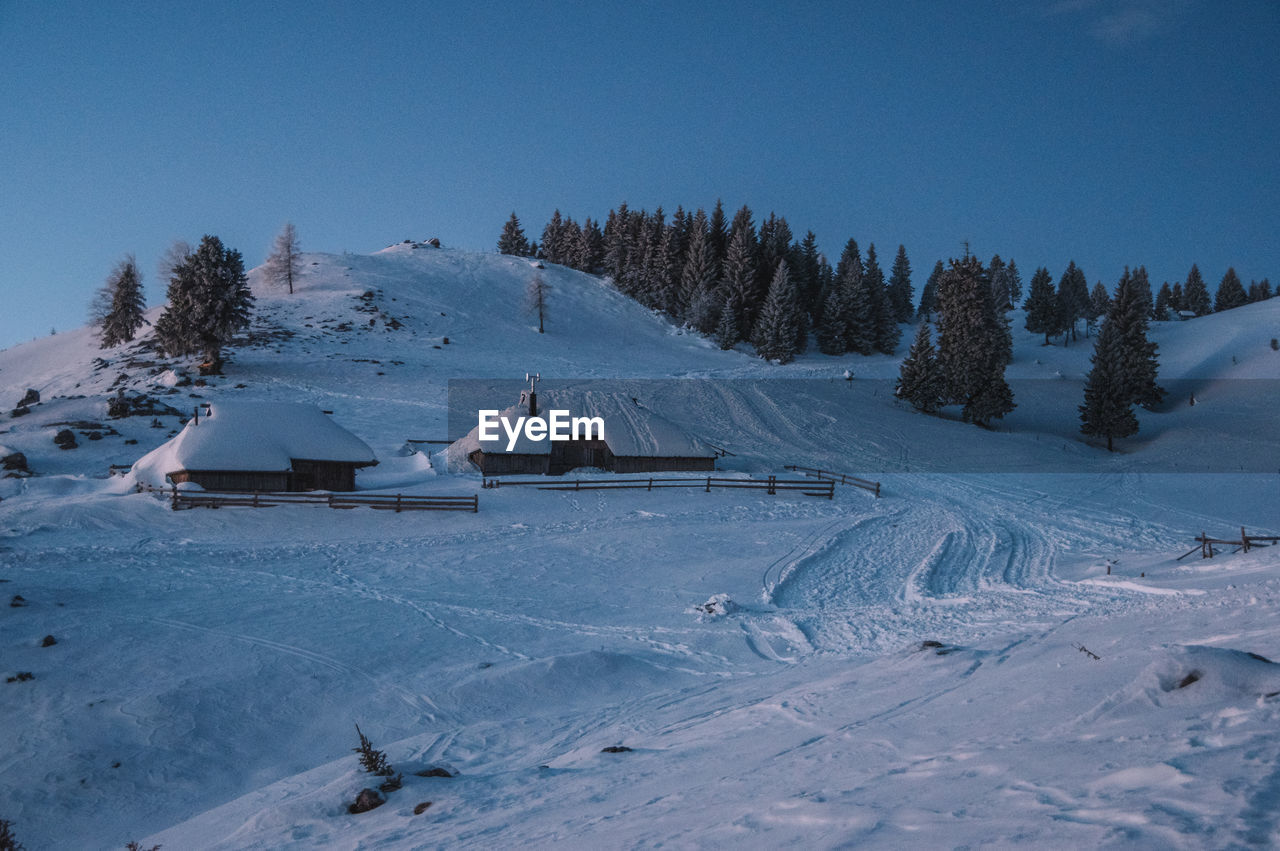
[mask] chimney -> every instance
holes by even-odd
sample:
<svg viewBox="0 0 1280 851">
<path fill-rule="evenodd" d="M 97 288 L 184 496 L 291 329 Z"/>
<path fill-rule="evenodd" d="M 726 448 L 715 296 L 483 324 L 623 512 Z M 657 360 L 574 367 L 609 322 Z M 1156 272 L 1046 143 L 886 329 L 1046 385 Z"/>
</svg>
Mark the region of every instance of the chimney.
<svg viewBox="0 0 1280 851">
<path fill-rule="evenodd" d="M 532 391 L 528 394 L 529 408 L 529 416 L 532 418 L 538 415 L 536 392 Z"/>
</svg>

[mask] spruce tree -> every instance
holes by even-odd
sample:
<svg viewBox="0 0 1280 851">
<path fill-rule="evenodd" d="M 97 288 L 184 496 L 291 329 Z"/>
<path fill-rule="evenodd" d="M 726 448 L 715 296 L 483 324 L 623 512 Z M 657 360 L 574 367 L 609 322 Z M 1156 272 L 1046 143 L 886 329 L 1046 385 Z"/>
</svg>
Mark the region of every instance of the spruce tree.
<svg viewBox="0 0 1280 851">
<path fill-rule="evenodd" d="M 276 286 L 286 287 L 290 295 L 294 293 L 294 284 L 301 270 L 301 259 L 300 246 L 295 227 L 291 222 L 286 222 L 274 243 L 272 251 L 264 263 L 264 272 L 267 280 Z"/>
<path fill-rule="evenodd" d="M 1006 265 L 997 253 L 992 258 L 988 265 L 988 271 L 991 283 L 994 300 L 998 313 L 1010 308 L 1011 302 L 1006 274 Z"/>
<path fill-rule="evenodd" d="M 514 211 L 504 226 L 498 242 L 498 250 L 500 254 L 520 256 L 527 256 L 529 252 L 529 242 Z"/>
<path fill-rule="evenodd" d="M 1147 339 L 1150 295 L 1145 268 L 1139 265 L 1131 275 L 1127 267 L 1118 285 L 1109 317 L 1116 316 L 1118 326 L 1120 356 L 1123 366 L 1123 384 L 1124 396 L 1129 402 L 1148 409 L 1160 403 L 1166 392 L 1157 382 L 1158 372 L 1157 345 Z"/>
<path fill-rule="evenodd" d="M 1220 312 L 1242 306 L 1249 303 L 1249 299 L 1238 276 L 1233 267 L 1229 267 L 1222 279 L 1216 295 L 1214 306 L 1214 312 Z"/>
<path fill-rule="evenodd" d="M 962 419 L 983 426 L 1015 409 L 1012 393 L 1004 377 L 1006 363 L 999 339 L 999 330 L 989 281 L 980 261 L 972 256 L 958 261 L 954 260 L 938 281 L 938 362 L 943 384 L 942 396 L 944 404 L 963 404 Z"/>
<path fill-rule="evenodd" d="M 240 252 L 223 246 L 216 236 L 206 235 L 196 249 L 174 268 L 167 292 L 168 306 L 156 323 L 155 334 L 159 348 L 171 357 L 203 353 L 206 361 L 203 371 L 217 373 L 222 364 L 221 350 L 239 330 L 247 327 L 254 299 L 249 289 Z"/>
<path fill-rule="evenodd" d="M 1183 297 L 1181 309 L 1193 312 L 1196 317 L 1207 315 L 1212 312 L 1212 306 L 1208 292 L 1197 266 L 1194 263 L 1189 272 L 1183 288 Z"/>
<path fill-rule="evenodd" d="M 814 331 L 820 352 L 829 355 L 840 355 L 850 350 L 846 337 L 845 318 L 850 308 L 845 297 L 847 293 L 846 288 L 840 285 L 840 281 L 833 279 L 830 284 L 820 319 Z"/>
<path fill-rule="evenodd" d="M 895 320 L 898 324 L 910 322 L 914 314 L 914 293 L 910 278 L 912 270 L 904 246 L 900 243 L 891 271 L 888 287 Z"/>
<path fill-rule="evenodd" d="M 1064 346 L 1077 339 L 1076 328 L 1077 321 L 1085 316 L 1089 302 L 1089 292 L 1087 282 L 1083 272 L 1071 260 L 1059 282 L 1057 296 L 1058 323 L 1064 334 Z"/>
<path fill-rule="evenodd" d="M 133 340 L 138 329 L 144 324 L 145 298 L 142 286 L 142 277 L 133 255 L 128 255 L 116 265 L 104 285 L 99 291 L 91 309 L 91 324 L 97 328 L 100 336 L 100 348 L 105 349 Z"/>
<path fill-rule="evenodd" d="M 1005 269 L 1006 278 L 1010 300 L 1010 304 L 1015 307 L 1022 301 L 1022 281 L 1015 262 L 1011 257 Z"/>
<path fill-rule="evenodd" d="M 721 315 L 717 329 L 717 342 L 726 349 L 747 337 L 749 330 L 747 304 L 754 291 L 755 281 L 754 257 L 755 253 L 754 235 L 749 227 L 736 229 L 728 247 L 723 268 L 723 277 L 720 288 L 724 296 L 721 308 Z"/>
<path fill-rule="evenodd" d="M 766 299 L 759 316 L 753 342 L 759 355 L 766 360 L 775 360 L 785 363 L 792 361 L 796 353 L 797 326 L 800 320 L 797 292 L 790 278 L 788 265 L 784 259 L 779 261 Z"/>
<path fill-rule="evenodd" d="M 886 354 L 894 354 L 902 333 L 898 326 L 890 294 L 886 287 L 883 274 L 878 261 L 873 242 L 869 247 L 864 263 L 863 279 L 867 294 L 870 300 L 870 312 L 873 323 L 874 335 L 873 346 L 876 351 Z"/>
<path fill-rule="evenodd" d="M 1153 318 L 1159 321 L 1166 321 L 1170 318 L 1170 314 L 1173 309 L 1174 299 L 1173 292 L 1169 283 L 1166 280 L 1162 285 L 1157 294 L 1153 310 Z"/>
<path fill-rule="evenodd" d="M 680 282 L 681 319 L 705 332 L 710 329 L 700 327 L 693 315 L 692 309 L 704 293 L 714 293 L 719 276 L 710 243 L 707 217 L 704 210 L 698 209 L 688 228 L 688 245 L 686 251 L 686 261 L 681 273 Z"/>
<path fill-rule="evenodd" d="M 1115 313 L 1109 313 L 1100 330 L 1091 359 L 1092 368 L 1087 376 L 1083 403 L 1079 408 L 1082 423 L 1081 430 L 1084 435 L 1106 437 L 1108 451 L 1114 451 L 1113 440 L 1138 433 L 1138 425 L 1126 387 L 1125 374 L 1126 367 L 1122 328 L 1123 319 Z"/>
<path fill-rule="evenodd" d="M 1056 294 L 1050 273 L 1043 266 L 1036 270 L 1029 284 L 1029 294 L 1024 306 L 1026 314 L 1025 329 L 1032 333 L 1043 333 L 1045 337 L 1044 345 L 1049 345 L 1050 336 L 1059 333 L 1060 325 Z"/>
<path fill-rule="evenodd" d="M 1182 282 L 1176 282 L 1171 289 L 1170 310 L 1176 314 L 1185 309 L 1185 295 Z M 1180 318 L 1175 315 L 1173 318 Z"/>
<path fill-rule="evenodd" d="M 1089 326 L 1093 326 L 1102 318 L 1106 316 L 1109 310 L 1111 301 L 1109 293 L 1101 281 L 1097 281 L 1091 293 L 1086 318 Z"/>
<path fill-rule="evenodd" d="M 1261 282 L 1251 282 L 1248 292 L 1249 301 L 1253 303 L 1264 301 L 1273 296 L 1269 279 L 1264 278 Z"/>
<path fill-rule="evenodd" d="M 931 321 L 932 315 L 936 310 L 937 298 L 937 282 L 945 270 L 943 262 L 938 260 L 923 289 L 917 315 L 921 319 L 925 321 Z"/>
<path fill-rule="evenodd" d="M 911 404 L 916 409 L 926 413 L 935 413 L 942 401 L 942 378 L 928 322 L 921 322 L 909 352 L 901 365 L 899 378 L 895 388 L 895 395 Z"/>
</svg>

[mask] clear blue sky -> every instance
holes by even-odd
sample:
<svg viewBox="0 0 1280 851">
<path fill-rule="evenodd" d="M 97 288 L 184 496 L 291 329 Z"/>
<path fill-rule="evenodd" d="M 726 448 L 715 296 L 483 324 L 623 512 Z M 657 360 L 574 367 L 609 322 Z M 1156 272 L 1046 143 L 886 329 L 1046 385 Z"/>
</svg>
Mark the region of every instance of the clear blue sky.
<svg viewBox="0 0 1280 851">
<path fill-rule="evenodd" d="M 1113 285 L 1125 264 L 1146 264 L 1154 282 L 1181 280 L 1196 261 L 1212 289 L 1230 264 L 1245 279 L 1280 279 L 1280 8 L 1274 0 L 1065 0 L 1061 2 L 581 3 L 87 2 L 0 0 L 0 346 L 83 324 L 91 297 L 120 256 L 133 251 L 146 276 L 149 304 L 164 299 L 155 262 L 171 241 L 215 233 L 256 266 L 286 219 L 295 222 L 305 250 L 370 252 L 402 239 L 438 236 L 447 246 L 492 250 L 505 217 L 515 210 L 535 238 L 555 207 L 576 218 L 599 218 L 624 199 L 634 208 L 726 205 L 785 215 L 798 235 L 811 228 L 833 259 L 849 236 L 876 245 L 885 263 L 904 242 L 920 282 L 937 259 L 959 254 L 966 239 L 980 256 L 1015 257 L 1027 280 L 1037 264 L 1057 275 L 1074 258 L 1090 279 Z"/>
</svg>

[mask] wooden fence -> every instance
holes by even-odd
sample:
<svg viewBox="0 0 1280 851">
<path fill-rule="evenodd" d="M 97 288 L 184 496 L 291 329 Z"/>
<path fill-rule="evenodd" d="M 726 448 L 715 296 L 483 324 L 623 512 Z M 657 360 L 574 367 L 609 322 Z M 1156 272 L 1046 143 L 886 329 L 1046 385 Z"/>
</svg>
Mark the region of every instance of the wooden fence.
<svg viewBox="0 0 1280 851">
<path fill-rule="evenodd" d="M 878 499 L 881 495 L 881 483 L 868 480 L 841 473 L 824 470 L 793 465 L 786 465 L 785 469 L 797 472 L 817 479 L 856 487 L 873 492 Z"/>
<path fill-rule="evenodd" d="M 483 488 L 494 488 L 524 486 L 533 486 L 541 490 L 571 491 L 592 490 L 652 490 L 666 488 L 698 488 L 710 493 L 712 488 L 723 489 L 745 489 L 764 490 L 771 496 L 783 491 L 797 491 L 805 495 L 832 499 L 834 494 L 834 482 L 828 481 L 817 482 L 804 479 L 781 479 L 770 475 L 767 479 L 751 479 L 716 477 L 676 478 L 589 479 L 569 480 L 540 479 L 534 480 L 504 480 L 500 478 L 486 478 L 483 482 Z"/>
<path fill-rule="evenodd" d="M 1204 532 L 1194 539 L 1198 545 L 1177 558 L 1178 562 L 1197 551 L 1201 552 L 1202 558 L 1212 558 L 1216 553 L 1214 545 L 1236 547 L 1235 552 L 1248 552 L 1252 548 L 1270 546 L 1280 542 L 1280 536 L 1252 535 L 1247 534 L 1243 525 L 1240 529 L 1241 536 L 1239 540 L 1235 540 L 1211 538 Z"/>
<path fill-rule="evenodd" d="M 339 493 L 182 490 L 173 487 L 168 491 L 140 486 L 141 490 L 168 494 L 173 509 L 236 507 L 262 508 L 283 505 L 325 505 L 333 509 L 345 510 L 363 506 L 373 509 L 399 512 L 412 511 L 461 511 L 478 512 L 478 496 L 431 496 Z"/>
</svg>

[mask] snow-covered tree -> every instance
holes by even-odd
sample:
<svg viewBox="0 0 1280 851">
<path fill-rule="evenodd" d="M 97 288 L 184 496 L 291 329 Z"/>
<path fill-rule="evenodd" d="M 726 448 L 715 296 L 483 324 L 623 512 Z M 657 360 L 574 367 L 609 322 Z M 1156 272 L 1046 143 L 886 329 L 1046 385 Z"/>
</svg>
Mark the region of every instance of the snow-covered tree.
<svg viewBox="0 0 1280 851">
<path fill-rule="evenodd" d="M 895 395 L 909 403 L 918 410 L 928 413 L 937 412 L 942 400 L 942 377 L 937 359 L 937 354 L 932 342 L 930 328 L 928 322 L 921 322 L 909 352 L 901 365 L 899 378 L 895 388 Z"/>
<path fill-rule="evenodd" d="M 505 255 L 526 256 L 530 254 L 530 245 L 516 214 L 514 210 L 504 226 L 497 245 L 499 253 Z"/>
<path fill-rule="evenodd" d="M 146 321 L 143 316 L 145 308 L 145 298 L 142 286 L 142 277 L 133 255 L 128 255 L 117 264 L 96 296 L 91 309 L 91 322 L 98 330 L 101 348 L 106 349 L 134 339 L 137 331 Z"/>
<path fill-rule="evenodd" d="M 898 326 L 894 309 L 877 257 L 874 244 L 870 244 L 864 264 L 863 280 L 870 303 L 870 314 L 872 318 L 874 332 L 873 345 L 875 350 L 885 354 L 894 354 L 902 333 Z"/>
<path fill-rule="evenodd" d="M 753 295 L 755 284 L 755 255 L 754 235 L 748 225 L 735 229 L 727 250 L 720 289 L 724 296 L 721 308 L 721 315 L 717 329 L 717 343 L 726 350 L 746 338 L 750 330 L 748 319 L 748 301 Z"/>
<path fill-rule="evenodd" d="M 204 354 L 206 371 L 217 373 L 222 363 L 221 350 L 238 331 L 248 326 L 254 299 L 248 285 L 240 252 L 224 246 L 216 236 L 206 235 L 196 249 L 185 257 L 173 270 L 167 292 L 168 306 L 155 325 L 155 336 L 160 349 L 171 356 Z"/>
<path fill-rule="evenodd" d="M 784 259 L 779 262 L 757 322 L 753 342 L 759 355 L 766 360 L 776 360 L 786 364 L 793 359 L 797 351 L 797 326 L 801 320 L 796 289 L 790 278 L 788 265 Z"/>
<path fill-rule="evenodd" d="M 1169 283 L 1165 281 L 1160 288 L 1156 296 L 1153 311 L 1153 318 L 1160 321 L 1168 320 L 1175 305 L 1173 291 Z"/>
<path fill-rule="evenodd" d="M 1010 299 L 1010 304 L 1015 307 L 1022 301 L 1022 282 L 1021 277 L 1016 265 L 1015 261 L 1011 258 L 1008 263 L 1005 270 L 1006 281 Z"/>
<path fill-rule="evenodd" d="M 1251 303 L 1263 301 L 1273 297 L 1271 285 L 1269 279 L 1265 278 L 1261 281 L 1257 282 L 1251 282 L 1248 292 L 1248 296 Z"/>
<path fill-rule="evenodd" d="M 294 283 L 300 271 L 301 265 L 301 257 L 298 237 L 294 225 L 287 221 L 274 243 L 273 250 L 264 263 L 264 272 L 268 281 L 277 286 L 285 286 L 291 295 L 294 291 Z"/>
</svg>

